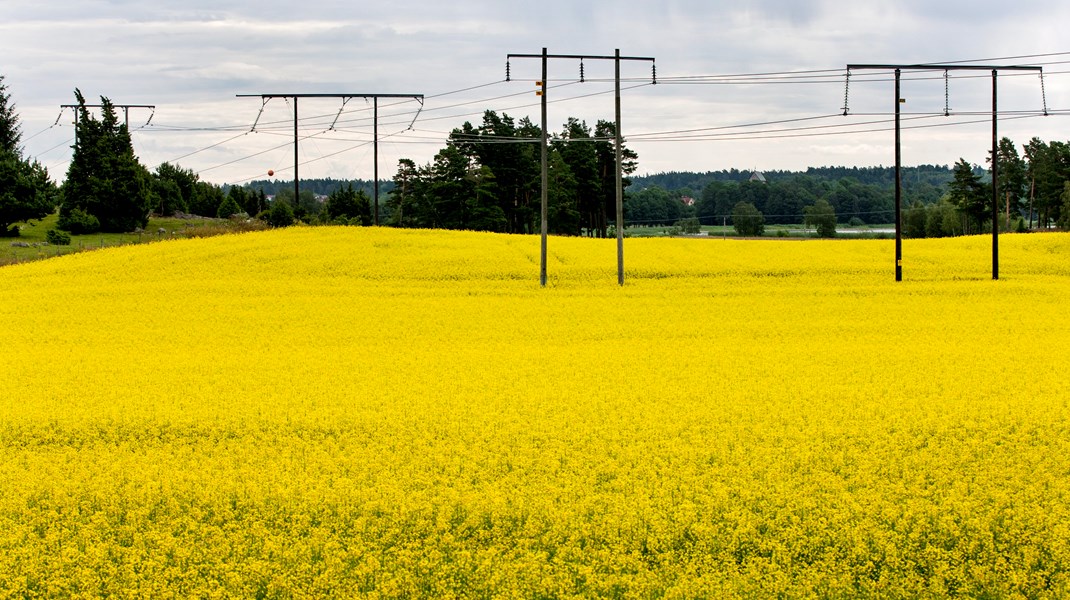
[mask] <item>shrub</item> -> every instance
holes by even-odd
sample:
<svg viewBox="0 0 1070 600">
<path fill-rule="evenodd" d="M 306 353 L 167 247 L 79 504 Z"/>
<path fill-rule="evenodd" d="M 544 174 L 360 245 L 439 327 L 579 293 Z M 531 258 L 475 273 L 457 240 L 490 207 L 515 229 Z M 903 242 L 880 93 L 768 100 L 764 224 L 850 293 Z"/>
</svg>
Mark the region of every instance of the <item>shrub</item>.
<svg viewBox="0 0 1070 600">
<path fill-rule="evenodd" d="M 865 222 L 857 216 L 851 218 L 848 223 L 849 226 L 854 227 L 860 227 L 865 225 Z"/>
<path fill-rule="evenodd" d="M 285 200 L 275 200 L 272 204 L 268 211 L 267 218 L 267 222 L 273 227 L 286 227 L 294 224 L 295 218 L 293 210 Z"/>
<path fill-rule="evenodd" d="M 693 217 L 679 220 L 673 225 L 685 234 L 697 234 L 701 232 L 701 227 L 699 219 Z"/>
<path fill-rule="evenodd" d="M 761 236 L 764 232 L 764 216 L 753 204 L 745 202 L 739 202 L 733 207 L 732 214 L 733 227 L 739 235 L 746 236 Z"/>
<path fill-rule="evenodd" d="M 70 245 L 71 241 L 71 237 L 69 233 L 58 229 L 53 229 L 46 232 L 46 240 L 49 244 L 58 245 Z"/>
<path fill-rule="evenodd" d="M 814 227 L 818 236 L 823 238 L 830 237 L 835 237 L 837 219 L 834 209 L 828 201 L 824 199 L 818 199 L 814 205 L 805 207 L 804 210 L 805 215 L 804 220 L 805 225 L 809 227 Z"/>
<path fill-rule="evenodd" d="M 79 208 L 75 208 L 69 209 L 63 208 L 60 212 L 59 218 L 57 222 L 57 228 L 68 232 L 71 234 L 89 234 L 94 233 L 100 230 L 100 220 L 95 216 L 90 214 Z"/>
<path fill-rule="evenodd" d="M 228 195 L 218 207 L 216 216 L 219 218 L 229 218 L 232 216 L 243 212 L 243 210 L 234 198 L 234 195 Z"/>
</svg>

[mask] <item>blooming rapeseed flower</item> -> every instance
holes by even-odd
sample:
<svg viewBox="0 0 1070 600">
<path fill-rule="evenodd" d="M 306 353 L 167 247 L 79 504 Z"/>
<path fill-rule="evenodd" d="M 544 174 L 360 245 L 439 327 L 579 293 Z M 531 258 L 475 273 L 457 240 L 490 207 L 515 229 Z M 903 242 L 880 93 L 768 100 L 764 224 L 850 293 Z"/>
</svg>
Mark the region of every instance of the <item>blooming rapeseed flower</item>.
<svg viewBox="0 0 1070 600">
<path fill-rule="evenodd" d="M 618 288 L 613 240 L 551 239 L 548 288 L 538 287 L 538 238 L 475 233 L 355 228 L 292 229 L 119 248 L 0 268 L 0 327 L 5 341 L 0 370 L 0 596 L 245 597 L 720 597 L 724 596 L 1063 597 L 1070 595 L 1070 398 L 1063 386 L 1070 348 L 1070 235 L 1003 235 L 1001 281 L 990 281 L 986 238 L 907 241 L 904 282 L 893 282 L 890 241 L 627 240 L 627 285 Z"/>
</svg>

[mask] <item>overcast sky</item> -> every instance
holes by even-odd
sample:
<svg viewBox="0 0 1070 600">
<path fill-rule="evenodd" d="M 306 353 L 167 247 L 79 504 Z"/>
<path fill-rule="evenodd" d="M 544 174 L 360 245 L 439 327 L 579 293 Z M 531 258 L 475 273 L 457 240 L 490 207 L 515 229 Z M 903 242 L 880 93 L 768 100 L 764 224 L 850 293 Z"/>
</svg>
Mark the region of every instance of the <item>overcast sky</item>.
<svg viewBox="0 0 1070 600">
<path fill-rule="evenodd" d="M 769 170 L 831 165 L 866 166 L 894 164 L 890 113 L 895 105 L 890 73 L 854 72 L 849 90 L 849 117 L 842 116 L 847 63 L 932 63 L 984 61 L 970 64 L 1044 64 L 1047 107 L 1070 110 L 1070 45 L 1065 36 L 1070 4 L 1046 1 L 976 2 L 769 0 L 735 1 L 543 0 L 536 2 L 409 0 L 403 2 L 238 0 L 234 1 L 6 0 L 0 4 L 0 70 L 20 116 L 26 155 L 38 157 L 58 180 L 65 176 L 73 132 L 71 111 L 61 114 L 60 105 L 73 103 L 76 87 L 94 104 L 104 95 L 117 104 L 155 105 L 155 110 L 135 108 L 128 113 L 137 155 L 151 169 L 163 161 L 175 162 L 218 184 L 266 177 L 269 168 L 280 178 L 293 179 L 293 102 L 275 98 L 262 107 L 260 98 L 237 98 L 237 94 L 424 94 L 423 108 L 416 100 L 379 99 L 379 175 L 389 179 L 401 156 L 426 164 L 443 145 L 449 131 L 489 109 L 540 122 L 534 83 L 540 72 L 539 60 L 513 59 L 510 82 L 504 81 L 507 53 L 611 54 L 656 58 L 658 85 L 650 85 L 650 63 L 623 61 L 622 132 L 639 155 L 640 173 L 731 168 Z M 958 70 L 945 85 L 943 73 L 903 74 L 904 125 L 939 125 L 902 131 L 904 164 L 952 164 L 961 157 L 982 164 L 990 141 L 991 78 Z M 300 99 L 302 177 L 369 178 L 373 172 L 371 101 L 363 99 Z M 549 129 L 557 132 L 570 115 L 593 123 L 613 119 L 612 61 L 585 61 L 581 84 L 578 61 L 561 59 L 549 63 Z M 1070 140 L 1067 115 L 1021 118 L 1044 107 L 1039 76 L 1004 72 L 999 77 L 1000 132 L 1021 144 L 1032 138 Z M 709 79 L 716 76 L 797 72 L 791 77 Z M 955 115 L 944 118 L 945 104 Z"/>
</svg>

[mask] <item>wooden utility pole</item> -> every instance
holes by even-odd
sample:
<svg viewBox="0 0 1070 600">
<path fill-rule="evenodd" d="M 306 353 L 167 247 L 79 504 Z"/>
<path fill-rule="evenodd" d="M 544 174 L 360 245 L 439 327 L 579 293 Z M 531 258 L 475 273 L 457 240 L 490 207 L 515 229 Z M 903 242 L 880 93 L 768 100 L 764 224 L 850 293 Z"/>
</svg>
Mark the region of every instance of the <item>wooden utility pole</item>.
<svg viewBox="0 0 1070 600">
<path fill-rule="evenodd" d="M 542 79 L 536 84 L 541 88 L 537 92 L 541 97 L 542 126 L 541 177 L 542 186 L 541 201 L 541 240 L 540 285 L 545 287 L 547 278 L 548 192 L 548 160 L 547 156 L 548 138 L 547 115 L 547 63 L 549 58 L 581 60 L 581 81 L 582 79 L 582 60 L 613 60 L 615 64 L 615 147 L 616 169 L 615 177 L 616 187 L 616 225 L 617 241 L 618 285 L 624 285 L 623 247 L 623 233 L 624 227 L 623 210 L 621 108 L 620 97 L 620 61 L 647 61 L 652 63 L 656 60 L 651 57 L 643 57 L 621 56 L 618 48 L 613 56 L 597 55 L 549 54 L 544 47 L 541 54 L 507 54 L 507 61 L 514 58 L 540 58 L 542 62 Z M 652 76 L 652 83 L 657 83 L 656 76 Z M 509 79 L 509 68 L 507 63 L 507 82 Z"/>
</svg>

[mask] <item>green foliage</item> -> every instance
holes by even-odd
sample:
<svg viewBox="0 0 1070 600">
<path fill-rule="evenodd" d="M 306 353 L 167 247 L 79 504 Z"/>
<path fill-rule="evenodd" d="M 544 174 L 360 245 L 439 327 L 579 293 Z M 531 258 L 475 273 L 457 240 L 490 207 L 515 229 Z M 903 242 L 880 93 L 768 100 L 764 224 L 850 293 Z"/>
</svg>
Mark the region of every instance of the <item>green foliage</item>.
<svg viewBox="0 0 1070 600">
<path fill-rule="evenodd" d="M 1060 217 L 1058 221 L 1059 227 L 1065 230 L 1070 230 L 1070 181 L 1067 181 L 1064 185 L 1064 189 L 1061 195 L 1061 206 Z"/>
<path fill-rule="evenodd" d="M 344 187 L 340 188 L 329 194 L 325 204 L 326 218 L 333 223 L 342 220 L 347 224 L 367 226 L 372 224 L 372 215 L 371 200 L 363 190 L 355 191 L 351 183 Z"/>
<path fill-rule="evenodd" d="M 1061 198 L 1066 180 L 1070 180 L 1070 144 L 1059 142 L 1046 143 L 1034 137 L 1025 147 L 1025 153 L 1028 163 L 1026 174 L 1030 191 L 1031 207 L 1030 214 L 1035 210 L 1039 217 L 1039 224 L 1043 227 L 1048 227 L 1051 222 L 1058 223 L 1063 209 Z"/>
<path fill-rule="evenodd" d="M 300 197 L 296 202 L 294 199 L 294 191 L 292 187 L 288 187 L 280 190 L 275 196 L 274 202 L 282 201 L 289 204 L 295 221 L 312 222 L 318 219 L 323 211 L 323 205 L 316 198 L 314 193 L 310 190 L 304 188 L 300 189 Z"/>
<path fill-rule="evenodd" d="M 548 231 L 553 234 L 568 235 L 581 235 L 581 214 L 579 210 L 579 202 L 577 181 L 558 149 L 550 149 L 548 159 Z"/>
<path fill-rule="evenodd" d="M 955 179 L 949 186 L 949 199 L 967 219 L 967 233 L 976 233 L 981 231 L 990 209 L 988 205 L 986 191 L 979 175 L 975 174 L 973 166 L 964 159 L 960 159 L 956 164 L 954 170 Z"/>
<path fill-rule="evenodd" d="M 0 150 L 21 157 L 21 150 L 19 146 L 21 135 L 17 114 L 14 106 L 7 91 L 7 87 L 4 83 L 4 76 L 0 74 Z"/>
<path fill-rule="evenodd" d="M 837 218 L 836 213 L 832 205 L 826 199 L 819 199 L 815 204 L 804 209 L 805 215 L 804 224 L 809 227 L 814 227 L 818 236 L 825 238 L 836 237 L 836 232 Z"/>
<path fill-rule="evenodd" d="M 479 128 L 467 123 L 452 132 L 447 146 L 437 154 L 432 164 L 417 168 L 411 161 L 401 163 L 394 179 L 394 194 L 387 204 L 392 214 L 391 223 L 396 225 L 529 233 L 537 230 L 541 196 L 540 152 L 537 145 L 528 143 L 506 143 L 513 140 L 523 142 L 541 139 L 543 131 L 526 119 L 515 122 L 507 115 L 487 111 Z M 610 214 L 615 214 L 616 196 L 615 172 L 616 158 L 613 144 L 603 139 L 613 137 L 613 124 L 600 120 L 593 130 L 584 122 L 570 117 L 561 133 L 553 137 L 548 156 L 548 174 L 560 187 L 547 186 L 548 230 L 563 234 L 607 235 Z M 622 147 L 622 169 L 624 174 L 634 173 L 636 154 Z"/>
<path fill-rule="evenodd" d="M 46 236 L 46 240 L 49 244 L 58 245 L 71 245 L 71 235 L 67 232 L 57 229 L 52 229 L 47 231 Z"/>
<path fill-rule="evenodd" d="M 154 176 L 155 183 L 154 187 L 157 197 L 154 204 L 154 211 L 161 215 L 170 215 L 180 211 L 185 212 L 190 212 L 199 179 L 199 176 L 192 171 L 165 162 L 158 166 Z"/>
<path fill-rule="evenodd" d="M 477 128 L 468 123 L 450 133 L 450 142 L 469 160 L 471 169 L 487 167 L 493 176 L 491 189 L 485 186 L 482 192 L 483 201 L 493 202 L 500 210 L 479 211 L 478 221 L 497 230 L 516 233 L 531 233 L 538 229 L 540 166 L 541 154 L 536 144 L 522 143 L 501 143 L 510 140 L 530 140 L 542 138 L 542 130 L 525 117 L 516 123 L 509 115 L 486 110 L 481 123 Z M 403 180 L 399 183 L 409 186 L 404 195 L 429 208 L 427 193 L 431 190 L 430 181 Z M 432 211 L 417 209 L 407 213 L 415 217 L 419 226 L 428 226 L 419 222 L 433 215 Z M 567 230 L 567 224 L 557 225 L 554 217 L 550 217 L 549 228 Z M 422 169 L 410 173 L 419 178 L 430 175 L 430 170 Z M 552 213 L 568 215 L 570 208 L 558 210 L 548 209 Z M 499 216 L 504 216 L 504 228 L 499 220 Z M 486 173 L 476 176 L 485 181 Z"/>
<path fill-rule="evenodd" d="M 189 204 L 189 211 L 193 214 L 206 217 L 214 217 L 218 214 L 220 205 L 222 204 L 225 197 L 221 188 L 210 183 L 201 181 L 196 181 L 192 189 L 192 195 Z"/>
<path fill-rule="evenodd" d="M 628 195 L 625 199 L 624 209 L 626 222 L 630 224 L 649 225 L 662 225 L 674 223 L 683 217 L 684 206 L 677 196 L 658 186 L 652 186 Z"/>
<path fill-rule="evenodd" d="M 226 197 L 217 210 L 217 216 L 221 218 L 228 218 L 234 215 L 242 213 L 251 214 L 243 209 L 249 201 L 248 197 L 251 192 L 240 186 L 231 186 L 227 192 Z"/>
<path fill-rule="evenodd" d="M 0 75 L 0 236 L 19 236 L 19 229 L 11 225 L 20 222 L 40 219 L 53 212 L 57 202 L 57 190 L 44 167 L 37 162 L 23 159 L 19 145 L 21 134 L 17 114 L 8 94 L 3 75 Z"/>
<path fill-rule="evenodd" d="M 254 191 L 246 189 L 244 196 L 244 202 L 240 203 L 244 212 L 251 216 L 255 216 L 267 209 L 268 205 L 265 193 L 263 189 L 259 189 Z"/>
<path fill-rule="evenodd" d="M 64 230 L 72 234 L 77 235 L 95 233 L 101 230 L 100 222 L 96 216 L 90 214 L 79 208 L 74 208 L 65 211 L 61 209 L 57 223 L 57 228 Z"/>
<path fill-rule="evenodd" d="M 855 219 L 858 224 L 888 222 L 894 220 L 894 197 L 891 190 L 874 184 L 862 184 L 851 178 L 844 178 L 834 182 L 827 181 L 811 175 L 797 174 L 764 183 L 748 180 L 728 182 L 718 180 L 707 184 L 696 203 L 695 210 L 698 216 L 708 223 L 717 223 L 730 214 L 733 207 L 740 202 L 752 203 L 766 218 L 767 222 L 777 224 L 795 224 L 805 221 L 804 207 L 814 204 L 820 199 L 828 201 L 836 214 Z"/>
<path fill-rule="evenodd" d="M 186 212 L 188 209 L 188 205 L 185 201 L 178 185 L 175 181 L 154 176 L 152 186 L 152 206 L 155 213 L 162 216 L 169 216 L 173 215 L 177 212 Z"/>
<path fill-rule="evenodd" d="M 958 214 L 954 206 L 945 198 L 936 203 L 928 206 L 926 210 L 926 217 L 925 236 L 931 238 L 952 236 L 961 234 L 962 228 Z"/>
<path fill-rule="evenodd" d="M 747 202 L 739 202 L 732 208 L 732 223 L 737 234 L 744 236 L 761 236 L 764 232 L 765 222 L 764 217 L 760 211 L 751 203 Z"/>
<path fill-rule="evenodd" d="M 466 178 L 472 190 L 472 194 L 469 198 L 466 211 L 469 216 L 467 228 L 480 231 L 505 232 L 507 227 L 507 220 L 503 209 L 498 203 L 498 188 L 496 178 L 492 170 L 486 166 L 482 166 L 476 169 L 470 169 Z"/>
<path fill-rule="evenodd" d="M 927 229 L 928 215 L 925 206 L 919 202 L 915 202 L 904 212 L 902 226 L 902 235 L 906 238 L 923 238 L 927 236 Z"/>
<path fill-rule="evenodd" d="M 149 211 L 152 207 L 151 176 L 134 155 L 129 133 L 126 127 L 118 121 L 113 104 L 105 97 L 101 98 L 101 119 L 97 120 L 86 107 L 84 98 L 77 89 L 75 93 L 78 104 L 77 138 L 64 189 L 64 199 L 60 215 L 79 209 L 94 216 L 99 220 L 101 230 L 107 232 L 124 232 L 143 227 L 147 224 Z"/>
<path fill-rule="evenodd" d="M 1022 201 L 1026 185 L 1026 163 L 1020 156 L 1014 143 L 1009 138 L 1003 137 L 997 145 L 999 191 L 1002 198 L 1004 217 L 1004 224 L 1009 228 L 1012 222 L 1012 217 L 1018 215 L 1023 207 Z M 991 152 L 988 160 L 991 164 Z"/>
<path fill-rule="evenodd" d="M 0 232 L 5 232 L 11 235 L 18 235 L 18 229 L 9 227 L 18 222 L 40 219 L 53 212 L 57 202 L 57 189 L 51 181 L 45 168 L 35 161 L 31 162 L 22 159 L 13 152 L 5 149 L 0 151 Z"/>
<path fill-rule="evenodd" d="M 217 211 L 217 217 L 222 218 L 229 218 L 243 212 L 242 207 L 235 201 L 234 195 L 228 195 L 220 205 Z M 230 188 L 233 189 L 241 189 L 239 188 Z"/>
<path fill-rule="evenodd" d="M 295 224 L 295 218 L 293 210 L 287 201 L 276 198 L 272 203 L 266 214 L 268 224 L 274 227 L 286 227 Z"/>
<path fill-rule="evenodd" d="M 860 218 L 856 216 L 851 218 L 848 222 L 849 227 L 860 227 L 865 225 L 865 222 Z"/>
<path fill-rule="evenodd" d="M 673 226 L 679 229 L 681 233 L 692 235 L 697 234 L 701 232 L 701 226 L 698 218 L 692 217 L 686 219 L 682 219 L 676 222 Z"/>
<path fill-rule="evenodd" d="M 389 224 L 400 227 L 418 227 L 415 211 L 417 204 L 414 191 L 419 184 L 418 173 L 415 163 L 411 159 L 403 158 L 399 160 L 398 169 L 393 179 L 394 187 L 386 202 L 391 215 Z"/>
</svg>

